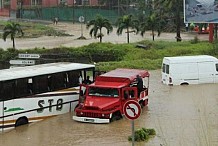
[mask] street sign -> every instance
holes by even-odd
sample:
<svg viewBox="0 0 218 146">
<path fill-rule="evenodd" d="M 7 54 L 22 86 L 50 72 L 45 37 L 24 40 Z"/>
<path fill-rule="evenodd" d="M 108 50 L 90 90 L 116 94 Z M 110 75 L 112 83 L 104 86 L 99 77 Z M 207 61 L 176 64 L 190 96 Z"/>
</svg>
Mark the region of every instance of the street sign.
<svg viewBox="0 0 218 146">
<path fill-rule="evenodd" d="M 35 65 L 35 60 L 11 60 L 8 62 L 12 65 Z"/>
<path fill-rule="evenodd" d="M 131 99 L 127 101 L 124 105 L 123 110 L 126 117 L 131 120 L 137 119 L 140 115 L 141 113 L 141 107 L 139 103 L 136 101 Z"/>
<path fill-rule="evenodd" d="M 30 58 L 28 59 L 32 58 L 30 59 L 36 59 L 40 58 L 40 55 L 38 54 L 18 54 L 18 57 L 21 58 Z"/>
<path fill-rule="evenodd" d="M 79 18 L 79 22 L 81 22 L 81 23 L 85 21 L 85 20 L 84 16 L 80 16 Z"/>
</svg>

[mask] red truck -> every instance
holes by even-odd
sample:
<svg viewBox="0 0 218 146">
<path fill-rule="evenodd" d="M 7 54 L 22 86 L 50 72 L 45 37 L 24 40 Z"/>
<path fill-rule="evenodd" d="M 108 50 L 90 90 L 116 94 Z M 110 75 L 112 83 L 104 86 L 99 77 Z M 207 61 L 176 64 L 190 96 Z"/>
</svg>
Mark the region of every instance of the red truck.
<svg viewBox="0 0 218 146">
<path fill-rule="evenodd" d="M 116 69 L 101 75 L 97 76 L 94 83 L 88 85 L 82 84 L 80 86 L 80 94 L 79 103 L 75 109 L 75 114 L 74 112 L 73 120 L 82 122 L 95 123 L 109 123 L 115 120 L 121 119 L 124 115 L 123 108 L 124 104 L 129 98 L 133 98 L 139 102 L 142 107 L 148 105 L 148 97 L 149 77 L 150 75 L 148 71 L 136 69 Z M 140 76 L 143 82 L 143 88 L 139 90 L 137 79 L 138 76 Z"/>
</svg>

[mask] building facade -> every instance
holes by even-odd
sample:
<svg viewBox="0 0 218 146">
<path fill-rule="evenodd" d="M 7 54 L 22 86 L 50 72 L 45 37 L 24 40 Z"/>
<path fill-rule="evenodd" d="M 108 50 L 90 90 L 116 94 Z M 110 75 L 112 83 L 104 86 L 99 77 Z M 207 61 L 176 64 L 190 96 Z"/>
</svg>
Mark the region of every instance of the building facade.
<svg viewBox="0 0 218 146">
<path fill-rule="evenodd" d="M 98 0 L 0 0 L 0 16 L 10 16 L 10 11 L 16 11 L 16 10 L 21 8 L 37 6 L 46 7 L 53 7 L 62 5 L 63 6 L 69 6 L 78 5 L 76 6 L 82 5 L 97 6 L 98 4 Z"/>
</svg>

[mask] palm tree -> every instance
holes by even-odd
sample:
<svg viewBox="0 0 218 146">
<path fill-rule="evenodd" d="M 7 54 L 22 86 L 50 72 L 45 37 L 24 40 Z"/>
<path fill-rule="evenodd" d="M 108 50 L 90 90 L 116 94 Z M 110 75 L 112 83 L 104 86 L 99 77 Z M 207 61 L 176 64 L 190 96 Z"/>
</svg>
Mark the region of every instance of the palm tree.
<svg viewBox="0 0 218 146">
<path fill-rule="evenodd" d="M 149 29 L 152 31 L 152 37 L 154 42 L 154 36 L 155 36 L 154 32 L 156 27 L 157 21 L 157 19 L 154 13 L 148 17 L 147 21 L 142 23 L 141 26 L 141 35 L 144 36 L 145 31 Z"/>
<path fill-rule="evenodd" d="M 181 0 L 162 0 L 162 2 L 164 5 L 164 6 L 168 8 L 171 13 L 172 13 L 174 18 L 175 18 L 176 30 L 176 36 L 177 42 L 182 40 L 180 33 L 181 23 L 181 17 L 183 10 L 182 12 L 183 8 L 183 1 Z"/>
<path fill-rule="evenodd" d="M 135 32 L 138 33 L 139 31 L 139 21 L 135 19 L 131 18 L 134 16 L 130 15 L 125 15 L 122 17 L 118 18 L 117 23 L 116 21 L 117 28 L 118 26 L 117 33 L 118 35 L 122 34 L 123 30 L 125 29 L 127 30 L 126 34 L 127 32 L 127 41 L 129 44 L 129 35 L 131 32 Z M 130 30 L 131 29 L 133 30 Z"/>
<path fill-rule="evenodd" d="M 141 35 L 143 36 L 146 30 L 151 30 L 152 32 L 152 36 L 154 42 L 154 38 L 155 34 L 154 31 L 157 31 L 157 36 L 161 36 L 160 35 L 162 31 L 162 30 L 166 24 L 166 18 L 167 18 L 165 14 L 164 13 L 165 11 L 161 4 L 160 4 L 158 0 L 154 5 L 155 9 L 151 9 L 150 11 L 150 15 L 147 18 L 143 19 L 142 18 L 141 28 L 140 26 L 141 30 Z"/>
<path fill-rule="evenodd" d="M 11 39 L 13 42 L 13 48 L 15 48 L 15 36 L 17 35 L 21 35 L 22 37 L 24 33 L 23 32 L 21 28 L 20 24 L 12 22 L 8 23 L 7 23 L 4 28 L 3 31 L 3 40 L 6 41 L 7 36 L 10 35 Z"/>
<path fill-rule="evenodd" d="M 113 29 L 112 25 L 109 21 L 108 19 L 104 18 L 100 15 L 97 15 L 95 19 L 88 22 L 86 26 L 88 30 L 92 25 L 93 27 L 91 29 L 89 34 L 92 36 L 93 34 L 95 38 L 100 38 L 100 42 L 102 42 L 102 40 L 103 36 L 104 36 L 102 32 L 102 28 L 106 28 L 107 32 L 107 34 L 108 34 L 113 31 Z M 99 30 L 99 34 L 98 32 Z"/>
</svg>

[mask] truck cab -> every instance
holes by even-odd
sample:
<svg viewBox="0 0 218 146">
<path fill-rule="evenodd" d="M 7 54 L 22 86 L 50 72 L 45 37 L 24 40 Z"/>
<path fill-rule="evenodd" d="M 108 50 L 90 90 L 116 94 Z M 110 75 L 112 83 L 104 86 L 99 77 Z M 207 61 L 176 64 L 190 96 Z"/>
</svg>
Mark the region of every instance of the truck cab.
<svg viewBox="0 0 218 146">
<path fill-rule="evenodd" d="M 74 113 L 73 120 L 81 122 L 96 123 L 109 123 L 115 120 L 121 119 L 124 116 L 123 107 L 126 101 L 130 98 L 137 100 L 142 107 L 148 105 L 148 99 L 149 77 L 150 75 L 148 71 L 136 69 L 116 69 L 101 75 L 97 76 L 94 83 L 88 85 L 82 84 L 80 86 L 80 95 L 79 102 L 76 108 Z M 138 90 L 137 83 L 137 76 L 141 76 L 143 83 L 143 89 Z"/>
</svg>

